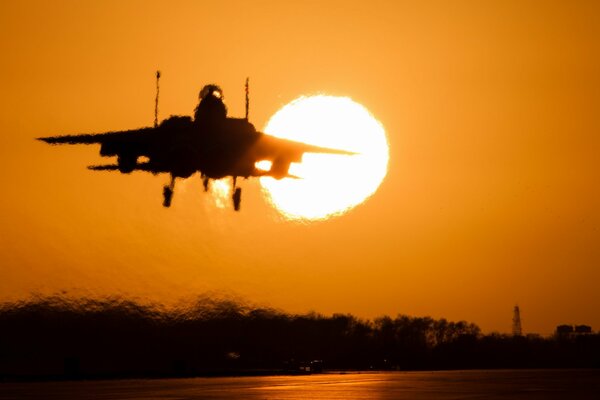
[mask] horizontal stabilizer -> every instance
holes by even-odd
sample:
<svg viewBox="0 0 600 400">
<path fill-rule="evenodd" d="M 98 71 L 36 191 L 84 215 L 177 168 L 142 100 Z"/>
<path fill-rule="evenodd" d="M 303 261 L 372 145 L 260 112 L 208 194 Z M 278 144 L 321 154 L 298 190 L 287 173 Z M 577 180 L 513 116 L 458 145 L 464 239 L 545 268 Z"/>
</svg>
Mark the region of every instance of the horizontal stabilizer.
<svg viewBox="0 0 600 400">
<path fill-rule="evenodd" d="M 160 170 L 153 166 L 148 163 L 138 163 L 131 171 L 141 171 L 150 172 L 156 174 L 162 172 L 168 172 Z M 119 165 L 115 164 L 110 164 L 106 165 L 93 165 L 86 167 L 90 170 L 97 171 L 120 171 Z"/>
<path fill-rule="evenodd" d="M 119 169 L 118 165 L 93 165 L 86 167 L 90 170 L 99 171 L 114 171 Z"/>
</svg>

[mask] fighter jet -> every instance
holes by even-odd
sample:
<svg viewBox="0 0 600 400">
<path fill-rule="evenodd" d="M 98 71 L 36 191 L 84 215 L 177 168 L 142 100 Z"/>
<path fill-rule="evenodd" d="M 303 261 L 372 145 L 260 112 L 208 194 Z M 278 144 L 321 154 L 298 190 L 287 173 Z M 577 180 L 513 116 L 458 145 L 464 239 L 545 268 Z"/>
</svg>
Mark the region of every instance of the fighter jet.
<svg viewBox="0 0 600 400">
<path fill-rule="evenodd" d="M 241 201 L 241 188 L 237 186 L 237 178 L 269 176 L 278 179 L 289 177 L 294 178 L 288 171 L 291 163 L 300 162 L 304 153 L 320 153 L 350 155 L 355 154 L 347 151 L 320 147 L 270 136 L 258 131 L 248 120 L 248 80 L 246 80 L 246 118 L 228 118 L 223 92 L 219 86 L 213 84 L 207 85 L 200 91 L 199 103 L 193 116 L 172 116 L 157 124 L 158 102 L 158 80 L 161 74 L 157 71 L 157 91 L 154 127 L 102 133 L 42 137 L 37 139 L 50 144 L 100 144 L 100 156 L 108 157 L 117 156 L 116 164 L 92 165 L 87 168 L 97 171 L 117 171 L 126 174 L 136 171 L 145 171 L 153 174 L 170 173 L 170 183 L 163 188 L 163 207 L 170 207 L 177 178 L 188 178 L 198 172 L 203 180 L 204 190 L 208 190 L 210 180 L 232 177 L 232 198 L 234 209 L 239 212 Z M 257 162 L 270 160 L 270 168 L 266 170 L 257 167 Z"/>
</svg>

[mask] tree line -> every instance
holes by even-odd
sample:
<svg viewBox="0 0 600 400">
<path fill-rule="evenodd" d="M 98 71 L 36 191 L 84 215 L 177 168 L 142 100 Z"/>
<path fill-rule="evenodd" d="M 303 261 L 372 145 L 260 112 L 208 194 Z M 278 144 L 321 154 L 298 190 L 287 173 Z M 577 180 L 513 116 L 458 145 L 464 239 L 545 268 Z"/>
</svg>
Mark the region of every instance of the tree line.
<svg viewBox="0 0 600 400">
<path fill-rule="evenodd" d="M 402 315 L 365 320 L 348 314 L 323 315 L 315 313 L 296 315 L 268 308 L 254 307 L 235 301 L 203 298 L 181 307 L 171 309 L 117 298 L 72 300 L 56 295 L 0 305 L 0 379 L 55 379 L 188 376 L 287 373 L 299 373 L 312 364 L 330 370 L 411 370 L 497 368 L 600 368 L 600 334 L 560 335 L 548 338 L 533 335 L 516 337 L 499 334 L 482 334 L 478 326 L 472 323 Z"/>
</svg>

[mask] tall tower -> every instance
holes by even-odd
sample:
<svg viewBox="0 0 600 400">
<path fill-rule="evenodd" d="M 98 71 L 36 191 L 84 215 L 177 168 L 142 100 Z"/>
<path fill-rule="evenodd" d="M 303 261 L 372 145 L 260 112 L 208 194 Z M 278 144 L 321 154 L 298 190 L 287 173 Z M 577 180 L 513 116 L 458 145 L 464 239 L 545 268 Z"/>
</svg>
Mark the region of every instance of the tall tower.
<svg viewBox="0 0 600 400">
<path fill-rule="evenodd" d="M 522 330 L 520 314 L 520 310 L 518 305 L 515 305 L 514 309 L 512 327 L 512 332 L 513 336 L 522 336 Z"/>
</svg>

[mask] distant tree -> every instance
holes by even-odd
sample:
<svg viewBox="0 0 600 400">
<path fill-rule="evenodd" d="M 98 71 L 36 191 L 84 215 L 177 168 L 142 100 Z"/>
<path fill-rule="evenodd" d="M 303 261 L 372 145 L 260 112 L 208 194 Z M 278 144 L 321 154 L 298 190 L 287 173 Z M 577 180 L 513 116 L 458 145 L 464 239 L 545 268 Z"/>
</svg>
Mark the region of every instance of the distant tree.
<svg viewBox="0 0 600 400">
<path fill-rule="evenodd" d="M 93 299 L 71 299 L 61 296 L 39 297 L 27 301 L 0 304 L 0 379 L 32 378 L 73 378 L 157 376 L 190 376 L 212 374 L 234 374 L 258 370 L 295 372 L 304 364 L 337 369 L 422 369 L 487 368 L 600 367 L 600 335 L 592 333 L 588 326 L 580 326 L 576 335 L 571 325 L 557 328 L 557 335 L 552 338 L 530 335 L 517 337 L 495 333 L 483 336 L 477 325 L 463 321 L 454 322 L 430 317 L 382 316 L 372 321 L 362 320 L 350 314 L 334 314 L 328 317 L 315 313 L 293 315 L 269 308 L 257 307 L 229 299 L 220 300 L 204 297 L 171 309 L 155 304 L 142 304 L 119 298 Z"/>
</svg>

